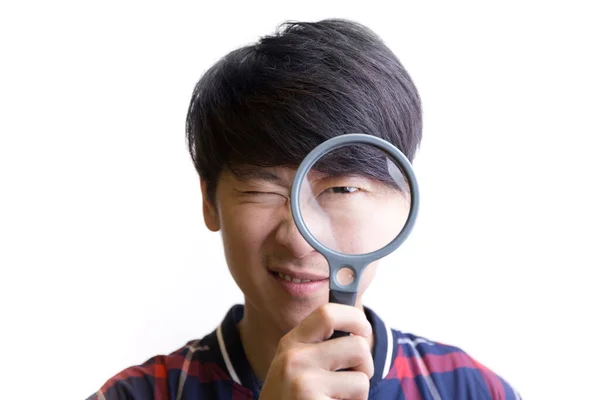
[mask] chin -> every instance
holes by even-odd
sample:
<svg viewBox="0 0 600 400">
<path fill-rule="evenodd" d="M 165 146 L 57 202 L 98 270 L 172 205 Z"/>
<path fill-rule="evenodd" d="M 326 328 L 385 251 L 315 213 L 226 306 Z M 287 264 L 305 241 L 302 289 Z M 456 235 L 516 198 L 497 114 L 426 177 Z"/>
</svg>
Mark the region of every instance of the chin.
<svg viewBox="0 0 600 400">
<path fill-rule="evenodd" d="M 321 299 L 312 299 L 312 301 L 290 302 L 281 305 L 276 309 L 271 311 L 272 318 L 274 318 L 274 322 L 282 331 L 287 332 L 297 326 L 315 310 L 328 302 L 328 297 Z"/>
</svg>

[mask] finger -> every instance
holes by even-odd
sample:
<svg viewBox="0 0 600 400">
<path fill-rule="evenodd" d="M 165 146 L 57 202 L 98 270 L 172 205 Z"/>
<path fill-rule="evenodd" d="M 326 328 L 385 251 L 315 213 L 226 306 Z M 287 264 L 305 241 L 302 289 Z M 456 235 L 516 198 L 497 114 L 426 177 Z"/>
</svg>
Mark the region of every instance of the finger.
<svg viewBox="0 0 600 400">
<path fill-rule="evenodd" d="M 319 343 L 311 346 L 305 349 L 305 360 L 310 363 L 312 367 L 330 371 L 337 371 L 343 369 L 347 369 L 363 373 L 369 378 L 373 376 L 374 372 L 374 363 L 369 344 L 366 338 L 359 336 L 348 336 L 345 337 Z"/>
<path fill-rule="evenodd" d="M 324 374 L 320 374 L 320 378 L 326 381 L 320 383 L 325 391 L 325 395 L 332 399 L 363 400 L 368 399 L 370 384 L 369 378 L 362 372 L 351 371 L 337 372 L 326 371 Z"/>
<path fill-rule="evenodd" d="M 293 330 L 294 340 L 304 343 L 316 343 L 329 339 L 335 330 L 347 332 L 356 335 L 367 337 L 372 334 L 372 328 L 365 315 L 364 311 L 356 307 L 333 303 L 329 303 L 318 308 L 314 311 Z"/>
</svg>

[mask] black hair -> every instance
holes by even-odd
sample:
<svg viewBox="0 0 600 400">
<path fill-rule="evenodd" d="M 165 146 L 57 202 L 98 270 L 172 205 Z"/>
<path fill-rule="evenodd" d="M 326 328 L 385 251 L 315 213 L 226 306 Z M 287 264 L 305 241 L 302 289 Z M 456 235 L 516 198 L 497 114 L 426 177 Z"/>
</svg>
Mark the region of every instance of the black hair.
<svg viewBox="0 0 600 400">
<path fill-rule="evenodd" d="M 207 182 L 209 196 L 213 197 L 219 175 L 225 167 L 234 170 L 237 165 L 272 166 L 297 166 L 312 149 L 329 138 L 348 133 L 366 133 L 383 138 L 396 146 L 412 161 L 422 139 L 422 115 L 420 98 L 414 83 L 396 56 L 373 31 L 356 22 L 338 19 L 328 19 L 316 22 L 287 22 L 281 25 L 274 34 L 263 37 L 256 43 L 236 49 L 222 58 L 201 77 L 193 92 L 186 121 L 186 131 L 190 155 L 201 178 Z M 361 158 L 357 154 L 354 162 L 332 162 L 327 169 L 332 173 L 347 172 L 361 167 Z"/>
</svg>

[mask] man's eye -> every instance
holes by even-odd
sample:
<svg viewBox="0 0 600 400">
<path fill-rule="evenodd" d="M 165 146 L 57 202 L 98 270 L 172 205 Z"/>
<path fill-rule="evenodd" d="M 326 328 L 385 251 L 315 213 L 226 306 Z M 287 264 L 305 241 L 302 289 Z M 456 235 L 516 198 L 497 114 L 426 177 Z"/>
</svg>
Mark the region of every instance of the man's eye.
<svg viewBox="0 0 600 400">
<path fill-rule="evenodd" d="M 250 195 L 279 195 L 278 193 L 272 192 L 253 191 L 252 191 L 246 191 L 243 193 Z"/>
<path fill-rule="evenodd" d="M 348 194 L 353 193 L 359 190 L 358 188 L 349 186 L 341 186 L 337 187 L 332 187 L 327 190 L 333 192 L 331 193 L 342 194 Z"/>
<path fill-rule="evenodd" d="M 275 192 L 257 191 L 243 191 L 244 195 L 254 197 L 259 197 L 259 198 L 263 197 L 268 198 L 276 196 L 280 198 L 286 198 L 286 196 L 280 193 Z"/>
</svg>

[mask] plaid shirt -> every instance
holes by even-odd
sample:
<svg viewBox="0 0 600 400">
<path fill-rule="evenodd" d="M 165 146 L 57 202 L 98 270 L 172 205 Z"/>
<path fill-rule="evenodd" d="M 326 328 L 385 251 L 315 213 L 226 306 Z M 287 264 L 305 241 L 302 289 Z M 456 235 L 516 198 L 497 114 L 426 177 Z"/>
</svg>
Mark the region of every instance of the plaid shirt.
<svg viewBox="0 0 600 400">
<path fill-rule="evenodd" d="M 196 400 L 211 399 L 234 400 L 257 399 L 260 393 L 261 383 L 253 374 L 246 358 L 236 326 L 243 316 L 243 306 L 237 305 L 230 309 L 226 317 L 216 330 L 200 340 L 192 341 L 182 348 L 168 355 L 156 356 L 141 365 L 128 368 L 107 381 L 100 389 L 86 400 Z M 388 328 L 373 311 L 365 307 L 366 314 L 373 327 L 375 337 L 373 353 L 375 373 L 370 382 L 369 399 L 447 400 L 520 400 L 520 396 L 506 381 L 476 361 L 460 349 Z"/>
</svg>

